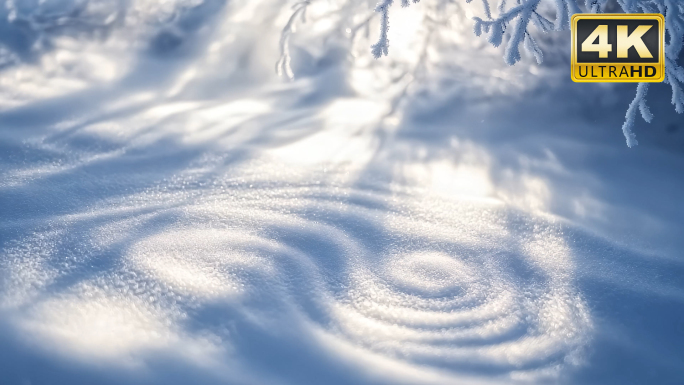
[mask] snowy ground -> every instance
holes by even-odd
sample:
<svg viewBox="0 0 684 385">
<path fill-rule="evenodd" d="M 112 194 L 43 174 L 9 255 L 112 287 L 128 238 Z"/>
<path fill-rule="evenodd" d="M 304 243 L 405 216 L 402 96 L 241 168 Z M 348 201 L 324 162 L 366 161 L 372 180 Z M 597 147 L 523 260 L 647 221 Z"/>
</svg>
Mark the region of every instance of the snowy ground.
<svg viewBox="0 0 684 385">
<path fill-rule="evenodd" d="M 640 146 L 628 150 L 619 127 L 635 87 L 569 83 L 568 65 L 549 52 L 542 68 L 526 62 L 510 69 L 501 62 L 501 53 L 471 36 L 469 24 L 451 32 L 456 49 L 442 57 L 456 68 L 414 81 L 421 84 L 452 83 L 451 91 L 422 96 L 402 74 L 420 58 L 421 5 L 397 12 L 390 57 L 377 62 L 368 58 L 367 40 L 351 48 L 338 41 L 313 44 L 329 32 L 325 2 L 299 30 L 302 44 L 292 43 L 295 82 L 282 81 L 273 74 L 281 30 L 290 15 L 289 5 L 278 1 L 207 1 L 201 4 L 131 2 L 124 21 L 110 16 L 121 2 L 91 2 L 88 10 L 72 17 L 16 20 L 33 12 L 29 2 L 11 2 L 0 23 L 2 68 L 0 85 L 0 384 L 401 384 L 536 383 L 599 384 L 681 384 L 684 378 L 684 150 L 684 118 L 671 111 L 666 86 L 654 87 L 650 102 L 657 120 L 635 127 Z M 45 9 L 72 9 L 77 2 L 46 2 Z"/>
</svg>

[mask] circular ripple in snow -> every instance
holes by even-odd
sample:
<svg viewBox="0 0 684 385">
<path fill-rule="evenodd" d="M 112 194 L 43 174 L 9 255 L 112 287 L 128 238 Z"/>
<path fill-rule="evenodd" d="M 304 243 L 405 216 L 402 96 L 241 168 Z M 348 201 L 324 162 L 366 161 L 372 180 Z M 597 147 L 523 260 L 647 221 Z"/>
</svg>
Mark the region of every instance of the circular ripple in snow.
<svg viewBox="0 0 684 385">
<path fill-rule="evenodd" d="M 270 332 L 293 330 L 286 323 L 308 320 L 298 328 L 314 325 L 330 337 L 385 358 L 417 368 L 438 368 L 447 373 L 498 374 L 513 377 L 548 375 L 578 361 L 591 329 L 588 311 L 572 284 L 572 257 L 557 226 L 542 218 L 514 212 L 498 202 L 482 200 L 450 201 L 441 198 L 419 199 L 410 192 L 388 194 L 350 189 L 313 186 L 280 188 L 252 188 L 249 192 L 205 194 L 202 199 L 188 200 L 191 192 L 145 195 L 136 200 L 149 208 L 156 199 L 177 203 L 155 211 L 123 211 L 120 227 L 98 217 L 70 222 L 67 236 L 51 242 L 41 239 L 60 251 L 31 260 L 31 247 L 15 251 L 16 264 L 5 266 L 10 270 L 27 264 L 50 270 L 35 276 L 48 277 L 32 286 L 34 291 L 51 287 L 47 302 L 28 297 L 37 330 L 50 329 L 52 335 L 77 336 L 76 327 L 97 337 L 103 328 L 90 330 L 87 322 L 70 323 L 56 318 L 60 313 L 49 297 L 71 298 L 82 287 L 93 287 L 122 303 L 147 309 L 150 319 L 166 320 L 164 333 L 189 333 L 180 326 L 191 320 L 195 329 L 211 328 L 195 309 L 217 303 L 250 314 L 253 322 L 273 328 Z M 65 247 L 74 257 L 68 270 L 53 263 L 65 255 Z M 54 286 L 68 275 L 87 284 Z M 93 264 L 108 255 L 115 255 L 115 263 Z M 94 246 L 86 252 L 82 248 L 82 239 L 92 239 Z M 15 282 L 28 281 L 33 275 L 21 278 L 22 271 L 14 271 Z M 11 288 L 5 287 L 4 299 L 12 297 Z M 121 234 L 144 234 L 130 240 Z M 127 349 L 118 340 L 117 352 Z M 280 319 L 283 312 L 298 315 Z M 79 298 L 87 298 L 89 293 L 78 293 Z M 131 348 L 139 349 L 139 340 Z"/>
</svg>

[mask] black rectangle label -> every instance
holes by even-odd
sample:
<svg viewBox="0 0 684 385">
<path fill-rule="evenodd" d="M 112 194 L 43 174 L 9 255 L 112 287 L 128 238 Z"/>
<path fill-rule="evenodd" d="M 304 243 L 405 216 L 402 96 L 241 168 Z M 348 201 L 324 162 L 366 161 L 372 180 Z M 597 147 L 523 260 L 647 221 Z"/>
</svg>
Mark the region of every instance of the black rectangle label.
<svg viewBox="0 0 684 385">
<path fill-rule="evenodd" d="M 574 82 L 662 82 L 665 78 L 665 57 L 664 53 L 665 23 L 663 14 L 574 14 L 571 21 L 572 39 L 571 64 L 571 75 Z"/>
<path fill-rule="evenodd" d="M 575 48 L 577 63 L 658 63 L 660 55 L 660 41 L 658 20 L 610 19 L 582 19 L 577 21 L 576 32 L 577 43 Z M 631 45 L 627 51 L 627 58 L 617 56 L 620 42 L 618 42 L 618 26 L 626 26 L 627 36 L 633 36 L 640 33 L 636 30 L 641 26 L 651 26 L 645 33 L 635 40 L 640 40 L 651 55 L 651 58 L 641 56 L 635 45 Z M 583 50 L 583 45 L 587 40 L 597 29 L 601 25 L 607 26 L 607 42 L 610 46 L 610 51 L 607 52 L 607 57 L 603 58 L 599 57 L 599 52 Z M 590 43 L 595 44 L 599 44 L 601 36 L 595 36 Z M 629 45 L 629 42 L 622 44 Z"/>
</svg>

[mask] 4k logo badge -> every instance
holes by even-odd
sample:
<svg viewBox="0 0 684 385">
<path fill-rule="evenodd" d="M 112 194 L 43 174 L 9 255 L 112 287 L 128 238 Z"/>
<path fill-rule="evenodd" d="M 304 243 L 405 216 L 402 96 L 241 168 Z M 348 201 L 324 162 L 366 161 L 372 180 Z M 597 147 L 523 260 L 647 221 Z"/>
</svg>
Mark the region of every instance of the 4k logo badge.
<svg viewBox="0 0 684 385">
<path fill-rule="evenodd" d="M 660 14 L 575 14 L 572 18 L 572 79 L 576 82 L 663 82 L 665 75 L 664 38 L 665 24 L 664 17 Z"/>
</svg>

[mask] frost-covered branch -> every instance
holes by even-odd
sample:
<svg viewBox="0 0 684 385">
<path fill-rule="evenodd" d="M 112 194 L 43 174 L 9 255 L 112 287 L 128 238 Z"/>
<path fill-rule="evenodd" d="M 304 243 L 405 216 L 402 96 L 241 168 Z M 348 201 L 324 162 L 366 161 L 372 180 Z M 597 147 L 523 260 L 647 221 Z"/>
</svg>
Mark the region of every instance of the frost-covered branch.
<svg viewBox="0 0 684 385">
<path fill-rule="evenodd" d="M 500 0 L 497 17 L 492 15 L 489 0 L 481 0 L 486 18 L 474 17 L 474 32 L 477 37 L 487 33 L 489 43 L 498 48 L 507 37 L 503 60 L 509 65 L 513 65 L 521 60 L 520 45 L 541 64 L 543 60 L 543 53 L 530 30 L 532 24 L 542 32 L 559 31 L 569 29 L 571 15 L 581 12 L 577 0 L 515 0 L 509 7 L 506 0 Z M 672 102 L 677 113 L 684 113 L 684 70 L 677 62 L 684 43 L 684 2 L 676 0 L 617 0 L 618 7 L 625 13 L 660 13 L 666 16 L 666 40 L 665 50 L 666 60 L 665 83 L 670 85 L 672 92 Z M 647 123 L 654 119 L 646 103 L 648 84 L 642 83 L 637 86 L 637 93 L 627 111 L 623 129 L 629 148 L 637 144 L 632 128 L 638 111 Z M 381 14 L 380 39 L 372 47 L 372 54 L 377 58 L 383 55 L 387 55 L 389 42 L 387 36 L 389 25 L 389 9 L 393 0 L 382 0 L 375 9 Z M 584 5 L 587 12 L 598 13 L 604 12 L 609 4 L 608 0 L 585 0 Z M 538 7 L 546 1 L 555 3 L 555 19 L 551 20 L 538 11 Z M 402 0 L 402 5 L 408 5 L 408 0 Z M 473 0 L 465 0 L 469 3 Z"/>
<path fill-rule="evenodd" d="M 375 11 L 380 13 L 381 17 L 380 28 L 380 33 L 378 41 L 373 45 L 371 47 L 371 52 L 375 58 L 379 58 L 383 55 L 387 55 L 388 53 L 389 41 L 387 36 L 389 29 L 389 8 L 392 4 L 394 0 L 383 0 L 376 6 Z"/>
<path fill-rule="evenodd" d="M 311 1 L 307 0 L 296 3 L 292 8 L 293 12 L 287 23 L 282 31 L 280 41 L 280 57 L 276 64 L 276 73 L 280 76 L 285 76 L 291 80 L 294 79 L 294 74 L 291 67 L 291 58 L 289 46 L 291 36 L 295 29 L 295 23 L 299 17 L 302 23 L 306 22 L 306 10 Z"/>
<path fill-rule="evenodd" d="M 671 85 L 672 97 L 671 101 L 677 113 L 684 113 L 684 92 L 681 87 L 684 83 L 684 69 L 677 62 L 684 43 L 684 4 L 674 0 L 617 0 L 619 4 L 625 12 L 661 13 L 665 16 L 666 39 L 665 48 L 666 63 L 664 83 Z M 637 105 L 644 120 L 650 123 L 653 117 L 646 104 L 646 98 L 648 90 L 648 84 L 640 82 L 635 98 L 629 106 L 623 126 L 623 131 L 627 140 L 627 145 L 631 147 L 638 144 L 632 131 L 635 120 Z"/>
<path fill-rule="evenodd" d="M 678 62 L 684 42 L 684 1 L 677 0 L 500 0 L 495 8 L 489 0 L 478 0 L 482 5 L 483 17 L 474 17 L 473 33 L 478 36 L 487 35 L 488 42 L 496 47 L 503 46 L 505 64 L 513 65 L 522 60 L 522 52 L 526 52 L 540 64 L 544 61 L 543 45 L 539 44 L 540 34 L 569 29 L 572 14 L 582 12 L 592 12 L 659 13 L 665 16 L 666 37 L 665 42 L 666 69 L 664 82 L 670 86 L 672 91 L 672 103 L 678 113 L 684 113 L 684 70 Z M 389 43 L 390 9 L 394 4 L 395 0 L 380 0 L 370 14 L 366 0 L 341 0 L 342 7 L 338 11 L 341 15 L 336 22 L 337 26 L 346 32 L 353 42 L 359 29 L 367 30 L 376 15 L 379 19 L 379 30 L 378 39 L 370 48 L 370 52 L 376 59 L 389 54 Z M 293 7 L 293 12 L 282 32 L 280 43 L 281 54 L 276 67 L 278 73 L 292 79 L 294 75 L 290 65 L 290 38 L 299 19 L 304 20 L 305 12 L 312 0 L 298 1 Z M 628 108 L 623 128 L 629 147 L 637 144 L 632 128 L 638 112 L 649 123 L 653 117 L 646 104 L 649 86 L 640 83 L 635 98 Z M 454 3 L 459 0 L 427 0 L 430 5 Z M 401 7 L 405 7 L 420 0 L 400 0 Z M 353 17 L 358 14 L 364 15 L 361 19 Z M 469 4 L 473 0 L 464 0 Z"/>
<path fill-rule="evenodd" d="M 542 63 L 543 55 L 529 28 L 531 23 L 543 32 L 548 32 L 552 30 L 564 30 L 569 28 L 569 21 L 571 15 L 580 11 L 575 0 L 555 0 L 556 10 L 556 20 L 551 21 L 537 10 L 543 0 L 520 0 L 516 6 L 506 10 L 505 0 L 500 2 L 499 14 L 495 19 L 490 15 L 488 0 L 482 0 L 488 20 L 484 20 L 478 17 L 474 17 L 474 32 L 478 37 L 485 33 L 489 34 L 488 40 L 493 46 L 497 47 L 501 45 L 506 34 L 510 35 L 505 50 L 504 61 L 511 66 L 521 60 L 520 47 L 522 43 L 526 51 L 533 55 L 538 63 Z"/>
<path fill-rule="evenodd" d="M 627 147 L 632 147 L 638 144 L 636 137 L 632 130 L 636 116 L 637 109 L 640 111 L 643 118 L 646 122 L 650 123 L 653 117 L 646 103 L 646 97 L 650 83 L 639 83 L 635 97 L 629 106 L 626 115 L 625 123 L 623 123 L 622 130 L 627 142 Z"/>
</svg>

